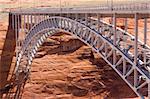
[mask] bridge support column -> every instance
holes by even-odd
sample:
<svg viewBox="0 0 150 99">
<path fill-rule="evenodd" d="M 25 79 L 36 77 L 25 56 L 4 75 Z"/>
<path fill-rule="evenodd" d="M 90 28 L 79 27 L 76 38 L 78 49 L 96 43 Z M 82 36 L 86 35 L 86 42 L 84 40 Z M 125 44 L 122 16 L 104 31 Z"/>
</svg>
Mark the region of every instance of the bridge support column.
<svg viewBox="0 0 150 99">
<path fill-rule="evenodd" d="M 124 57 L 123 60 L 123 75 L 127 74 L 126 73 L 126 69 L 127 65 L 126 67 L 126 61 Z M 127 18 L 125 18 L 124 23 L 125 28 L 125 32 L 129 31 L 128 30 L 128 22 Z M 126 42 L 127 42 L 126 35 L 123 37 L 124 42 Z M 127 44 L 125 43 L 124 45 L 124 49 L 128 48 L 127 47 Z"/>
<path fill-rule="evenodd" d="M 27 28 L 28 32 L 30 29 L 30 25 L 29 22 L 30 24 L 29 19 L 29 15 L 27 15 Z M 40 15 L 40 22 L 42 20 Z"/>
<path fill-rule="evenodd" d="M 144 47 L 143 45 L 144 49 L 147 43 L 147 18 L 145 18 L 144 21 Z M 147 59 L 146 54 L 146 50 L 144 50 L 144 65 L 146 68 Z"/>
<path fill-rule="evenodd" d="M 116 29 L 116 22 L 117 22 L 116 18 L 116 14 L 113 14 L 113 27 L 114 25 L 113 30 L 113 43 L 116 47 L 117 36 Z M 117 50 L 113 49 L 113 65 L 117 64 L 116 63 L 116 51 Z"/>
<path fill-rule="evenodd" d="M 88 14 L 86 12 L 85 17 L 85 22 L 86 20 L 85 25 L 88 25 Z"/>
<path fill-rule="evenodd" d="M 137 61 L 138 47 L 138 14 L 136 12 L 135 17 L 135 25 L 134 30 L 135 28 L 135 33 L 134 46 L 134 61 L 135 67 L 137 65 Z"/>
<path fill-rule="evenodd" d="M 124 24 L 124 28 L 126 33 L 128 32 L 128 19 L 126 17 L 125 19 L 124 22 L 125 20 Z M 127 41 L 126 36 L 125 34 L 124 41 L 125 42 Z M 124 48 L 126 49 L 127 48 L 127 44 L 125 43 Z"/>
<path fill-rule="evenodd" d="M 97 31 L 100 32 L 100 14 L 97 14 L 97 22 L 98 26 L 97 27 Z"/>
<path fill-rule="evenodd" d="M 31 27 L 32 29 L 33 23 L 33 15 L 30 16 Z"/>
<path fill-rule="evenodd" d="M 138 59 L 137 61 L 138 55 L 138 15 L 139 14 L 135 13 L 135 18 L 134 16 L 135 22 L 135 26 L 134 30 L 135 28 L 135 33 L 134 46 L 134 68 L 135 68 L 136 65 L 137 67 L 137 63 Z M 137 79 L 138 81 L 138 76 L 137 78 L 138 74 L 136 69 L 134 69 L 134 88 L 135 87 L 137 86 L 137 81 L 138 83 Z"/>
<path fill-rule="evenodd" d="M 24 18 L 25 20 L 25 15 L 22 15 L 22 31 L 25 35 L 26 32 L 25 29 L 25 22 Z"/>
<path fill-rule="evenodd" d="M 78 13 L 75 14 L 75 19 L 78 20 Z"/>
<path fill-rule="evenodd" d="M 126 22 L 124 22 L 125 28 L 125 32 L 128 32 L 128 19 L 126 17 L 124 21 Z"/>
<path fill-rule="evenodd" d="M 14 26 L 15 31 L 16 45 L 16 58 L 18 55 L 18 50 L 19 50 L 21 46 L 20 47 L 20 42 L 19 38 L 21 37 L 18 37 L 22 35 L 18 32 L 20 32 L 21 24 L 21 15 L 19 15 L 15 14 L 14 17 L 14 22 L 15 28 Z"/>
<path fill-rule="evenodd" d="M 37 24 L 37 15 L 34 15 L 34 24 Z"/>
</svg>

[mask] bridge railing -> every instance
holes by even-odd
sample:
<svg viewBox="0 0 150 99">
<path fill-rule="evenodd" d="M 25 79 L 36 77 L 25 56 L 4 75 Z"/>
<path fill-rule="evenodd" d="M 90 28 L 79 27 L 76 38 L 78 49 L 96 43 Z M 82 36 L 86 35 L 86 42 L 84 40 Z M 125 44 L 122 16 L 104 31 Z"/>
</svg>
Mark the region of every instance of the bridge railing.
<svg viewBox="0 0 150 99">
<path fill-rule="evenodd" d="M 131 3 L 125 4 L 127 3 L 123 4 L 122 3 L 116 4 L 101 4 L 96 6 L 92 6 L 88 7 L 90 6 L 70 7 L 64 7 L 58 8 L 54 7 L 56 8 L 46 7 L 41 7 L 25 9 L 14 9 L 10 11 L 13 12 L 20 12 L 18 13 L 27 12 L 38 12 L 42 11 L 41 12 L 45 11 L 49 12 L 47 11 L 53 12 L 57 11 L 58 12 L 64 12 L 62 11 L 66 12 L 81 11 L 91 11 L 89 12 L 96 11 L 138 11 L 136 12 L 141 11 L 149 11 L 150 13 L 150 2 L 146 2 L 148 3 Z"/>
<path fill-rule="evenodd" d="M 149 10 L 150 8 L 150 4 L 146 3 L 143 3 L 139 4 L 127 4 L 123 5 L 123 4 L 113 6 L 113 10 Z"/>
<path fill-rule="evenodd" d="M 77 10 L 135 10 L 133 11 L 140 10 L 150 10 L 150 3 L 137 3 L 133 4 L 116 4 L 111 6 L 109 5 L 102 5 L 90 7 L 83 7 L 69 8 L 62 8 L 62 9 Z"/>
</svg>

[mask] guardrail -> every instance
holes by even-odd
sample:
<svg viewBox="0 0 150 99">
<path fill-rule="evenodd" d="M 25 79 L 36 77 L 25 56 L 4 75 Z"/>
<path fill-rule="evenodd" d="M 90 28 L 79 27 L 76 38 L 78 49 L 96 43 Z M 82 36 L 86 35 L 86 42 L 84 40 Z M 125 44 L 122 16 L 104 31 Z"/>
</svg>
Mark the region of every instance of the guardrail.
<svg viewBox="0 0 150 99">
<path fill-rule="evenodd" d="M 108 5 L 104 5 L 89 7 L 83 7 L 69 8 L 62 8 L 62 10 L 67 10 L 65 9 L 74 10 L 150 10 L 150 3 L 138 3 L 134 4 L 122 4 Z"/>
<path fill-rule="evenodd" d="M 32 8 L 24 9 L 18 8 L 20 9 L 14 9 L 10 11 L 12 12 L 22 13 L 25 12 L 46 12 L 44 11 L 51 12 L 49 11 L 54 12 L 63 12 L 64 10 L 64 12 L 68 11 L 66 12 L 81 11 L 149 11 L 150 13 L 150 3 L 134 3 L 129 4 L 115 4 L 113 5 L 109 4 L 105 5 L 107 4 L 97 6 L 85 7 L 70 7 L 54 8 L 48 7 Z"/>
</svg>

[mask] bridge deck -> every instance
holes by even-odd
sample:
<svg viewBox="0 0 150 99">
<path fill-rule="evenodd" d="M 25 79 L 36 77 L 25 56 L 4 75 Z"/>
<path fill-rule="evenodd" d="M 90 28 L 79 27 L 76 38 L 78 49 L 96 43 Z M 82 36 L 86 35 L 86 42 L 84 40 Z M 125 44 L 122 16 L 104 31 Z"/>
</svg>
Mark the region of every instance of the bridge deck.
<svg viewBox="0 0 150 99">
<path fill-rule="evenodd" d="M 85 14 L 85 13 L 92 14 L 101 14 L 102 17 L 109 17 L 113 15 L 113 13 L 115 13 L 118 15 L 115 17 L 122 17 L 127 18 L 131 17 L 134 18 L 134 14 L 137 13 L 139 13 L 139 18 L 148 17 L 150 17 L 150 5 L 146 5 L 148 6 L 142 6 L 130 7 L 126 6 L 124 7 L 120 6 L 111 8 L 107 7 L 100 7 L 84 8 L 80 8 L 82 7 L 76 8 L 35 8 L 21 9 L 17 9 L 11 10 L 10 14 L 11 13 L 15 14 L 28 15 L 35 15 L 40 14 L 44 15 L 49 14 L 78 14 L 76 13 Z"/>
<path fill-rule="evenodd" d="M 36 8 L 20 9 L 16 9 L 11 11 L 12 13 L 21 14 L 35 14 L 33 13 L 42 14 L 59 13 L 102 13 L 106 14 L 104 13 L 109 14 L 115 13 L 126 14 L 141 13 L 145 14 L 143 13 L 150 13 L 150 7 L 142 9 L 138 8 L 130 9 L 126 9 L 122 8 L 118 9 L 113 9 L 105 8 L 103 9 L 94 7 L 92 8 L 60 8 L 62 9 L 58 8 Z"/>
</svg>

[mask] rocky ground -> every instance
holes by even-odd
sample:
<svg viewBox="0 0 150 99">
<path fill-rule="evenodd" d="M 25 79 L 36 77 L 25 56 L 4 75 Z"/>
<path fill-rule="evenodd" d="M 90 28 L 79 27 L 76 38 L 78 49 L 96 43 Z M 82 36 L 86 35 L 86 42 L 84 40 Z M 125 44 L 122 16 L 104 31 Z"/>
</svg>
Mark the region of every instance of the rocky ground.
<svg viewBox="0 0 150 99">
<path fill-rule="evenodd" d="M 56 36 L 49 38 L 47 42 L 41 47 L 37 55 L 35 60 L 34 61 L 33 60 L 31 77 L 28 83 L 25 87 L 24 93 L 23 95 L 23 99 L 52 99 L 56 98 L 61 99 L 101 99 L 106 98 L 104 99 L 113 98 L 128 98 L 135 97 L 135 95 L 131 90 L 124 82 L 111 68 L 99 55 L 94 52 L 87 46 L 83 44 L 83 43 L 68 35 L 60 35 L 64 38 L 59 41 L 60 36 Z M 78 47 L 70 50 L 66 49 L 65 50 L 60 48 L 59 46 L 70 46 L 75 44 L 73 44 L 74 40 L 77 44 L 78 41 Z M 53 43 L 51 39 L 55 40 L 53 41 Z M 64 43 L 59 43 L 62 42 Z"/>
</svg>

